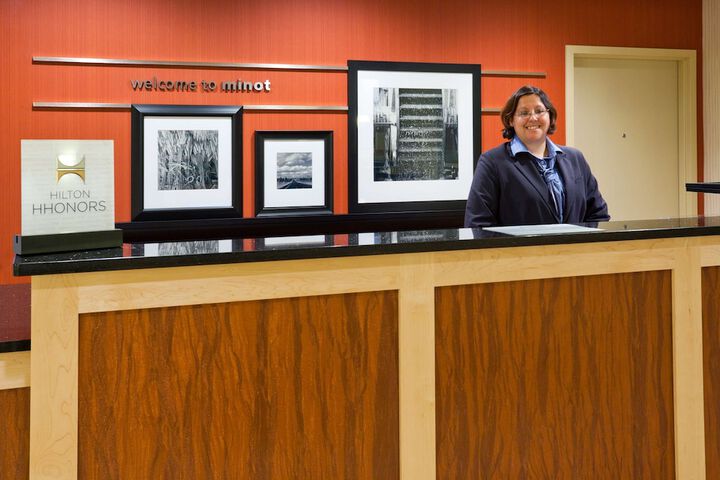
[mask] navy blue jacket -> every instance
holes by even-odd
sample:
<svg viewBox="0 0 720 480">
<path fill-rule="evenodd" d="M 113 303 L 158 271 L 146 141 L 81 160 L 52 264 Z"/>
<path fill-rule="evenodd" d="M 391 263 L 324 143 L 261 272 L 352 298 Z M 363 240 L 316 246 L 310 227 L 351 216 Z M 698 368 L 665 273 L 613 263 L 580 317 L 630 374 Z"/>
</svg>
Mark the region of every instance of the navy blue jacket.
<svg viewBox="0 0 720 480">
<path fill-rule="evenodd" d="M 586 160 L 580 151 L 571 147 L 561 146 L 562 152 L 557 154 L 556 166 L 564 184 L 565 194 L 564 219 L 558 218 L 549 189 L 538 170 L 532 156 L 526 152 L 512 155 L 508 142 L 483 153 L 478 161 L 467 203 L 465 217 L 465 227 L 477 227 L 497 225 L 522 225 L 564 223 L 589 223 L 609 220 L 607 205 L 599 192 L 597 182 L 591 172 Z"/>
</svg>

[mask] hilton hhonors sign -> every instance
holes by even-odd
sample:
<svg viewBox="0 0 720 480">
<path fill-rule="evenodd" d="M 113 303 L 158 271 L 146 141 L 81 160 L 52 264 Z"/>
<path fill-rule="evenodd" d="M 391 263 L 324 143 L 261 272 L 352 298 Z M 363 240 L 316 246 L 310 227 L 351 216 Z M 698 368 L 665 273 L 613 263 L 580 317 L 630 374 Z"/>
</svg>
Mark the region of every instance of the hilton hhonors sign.
<svg viewBox="0 0 720 480">
<path fill-rule="evenodd" d="M 112 140 L 21 140 L 22 181 L 22 236 L 83 232 L 114 230 L 114 153 Z"/>
</svg>

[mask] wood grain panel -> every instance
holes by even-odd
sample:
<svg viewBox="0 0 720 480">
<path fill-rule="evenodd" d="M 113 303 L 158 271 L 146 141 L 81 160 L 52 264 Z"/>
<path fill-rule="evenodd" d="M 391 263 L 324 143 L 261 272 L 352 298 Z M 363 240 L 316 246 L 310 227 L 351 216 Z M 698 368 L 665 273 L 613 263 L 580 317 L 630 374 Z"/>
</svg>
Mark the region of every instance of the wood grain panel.
<svg viewBox="0 0 720 480">
<path fill-rule="evenodd" d="M 131 311 L 82 315 L 80 323 L 79 438 L 79 477 L 85 479 L 142 478 L 210 478 L 257 479 L 302 478 L 390 479 L 399 477 L 398 414 L 398 300 L 396 292 L 377 292 Z"/>
<path fill-rule="evenodd" d="M 435 367 L 434 363 L 435 343 L 434 287 L 431 280 L 433 267 L 427 255 L 415 256 L 419 262 L 412 268 L 407 268 L 403 270 L 399 292 L 399 356 L 400 376 L 399 380 L 400 410 L 400 472 L 402 480 L 434 480 L 434 473 L 436 469 L 435 456 Z M 411 257 L 406 255 L 405 260 L 409 262 Z"/>
<path fill-rule="evenodd" d="M 720 302 L 718 298 L 718 292 L 720 292 L 720 267 L 708 267 L 702 269 L 702 307 L 703 329 L 703 355 L 705 415 L 705 443 L 706 465 L 706 479 L 720 478 Z"/>
<path fill-rule="evenodd" d="M 676 474 L 678 479 L 705 479 L 705 447 L 703 387 L 702 285 L 701 248 L 690 247 L 682 251 L 677 251 L 676 263 L 672 271 L 672 310 L 674 414 Z"/>
<path fill-rule="evenodd" d="M 30 388 L 19 388 L 7 390 L 0 390 L 0 430 L 1 434 L 0 447 L 0 477 L 4 480 L 26 480 L 29 475 L 29 469 L 30 393 Z"/>
<path fill-rule="evenodd" d="M 438 479 L 493 478 L 674 478 L 674 449 L 671 276 L 669 271 L 658 271 L 438 288 L 436 294 L 437 449 Z"/>
<path fill-rule="evenodd" d="M 73 480 L 77 475 L 78 379 L 78 291 L 75 275 L 47 275 L 34 277 L 32 281 L 31 329 L 32 349 L 30 360 L 31 387 L 32 391 L 30 407 L 31 414 L 30 467 L 33 479 L 44 479 Z"/>
<path fill-rule="evenodd" d="M 0 353 L 0 390 L 22 388 L 30 386 L 30 363 L 31 359 L 30 351 L 18 351 L 16 352 L 8 352 Z"/>
</svg>

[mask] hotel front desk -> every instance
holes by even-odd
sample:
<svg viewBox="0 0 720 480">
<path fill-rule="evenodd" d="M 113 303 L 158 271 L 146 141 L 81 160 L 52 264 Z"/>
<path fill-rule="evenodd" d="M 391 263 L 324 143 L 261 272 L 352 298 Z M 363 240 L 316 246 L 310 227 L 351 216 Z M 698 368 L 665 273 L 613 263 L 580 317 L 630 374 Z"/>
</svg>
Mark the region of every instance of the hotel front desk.
<svg viewBox="0 0 720 480">
<path fill-rule="evenodd" d="M 30 426 L 7 429 L 0 447 L 0 458 L 26 458 L 32 479 L 405 479 L 700 479 L 720 478 L 720 217 L 600 224 L 597 230 L 504 233 L 465 229 L 143 244 L 124 244 L 123 248 L 15 258 L 15 274 L 32 276 L 32 351 L 13 353 L 17 369 L 30 368 L 29 392 L 11 405 L 13 397 L 0 395 L 0 417 L 25 410 Z"/>
</svg>

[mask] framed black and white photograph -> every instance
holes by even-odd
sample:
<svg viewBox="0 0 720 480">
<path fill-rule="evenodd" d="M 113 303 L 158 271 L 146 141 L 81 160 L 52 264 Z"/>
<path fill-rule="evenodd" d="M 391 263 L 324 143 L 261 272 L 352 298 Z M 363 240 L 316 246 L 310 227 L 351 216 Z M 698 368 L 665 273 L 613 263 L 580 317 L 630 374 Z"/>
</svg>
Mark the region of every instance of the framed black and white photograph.
<svg viewBox="0 0 720 480">
<path fill-rule="evenodd" d="M 131 205 L 133 221 L 154 220 L 171 220 L 242 217 L 242 181 L 242 108 L 238 106 L 186 106 L 164 105 L 133 105 L 131 109 L 132 127 L 132 168 Z"/>
<path fill-rule="evenodd" d="M 255 216 L 326 214 L 332 214 L 332 190 L 333 138 L 332 131 L 256 131 L 255 136 Z"/>
<path fill-rule="evenodd" d="M 414 211 L 463 210 L 470 187 L 476 162 L 480 154 L 480 65 L 348 61 L 349 134 L 349 209 L 351 213 Z"/>
</svg>

